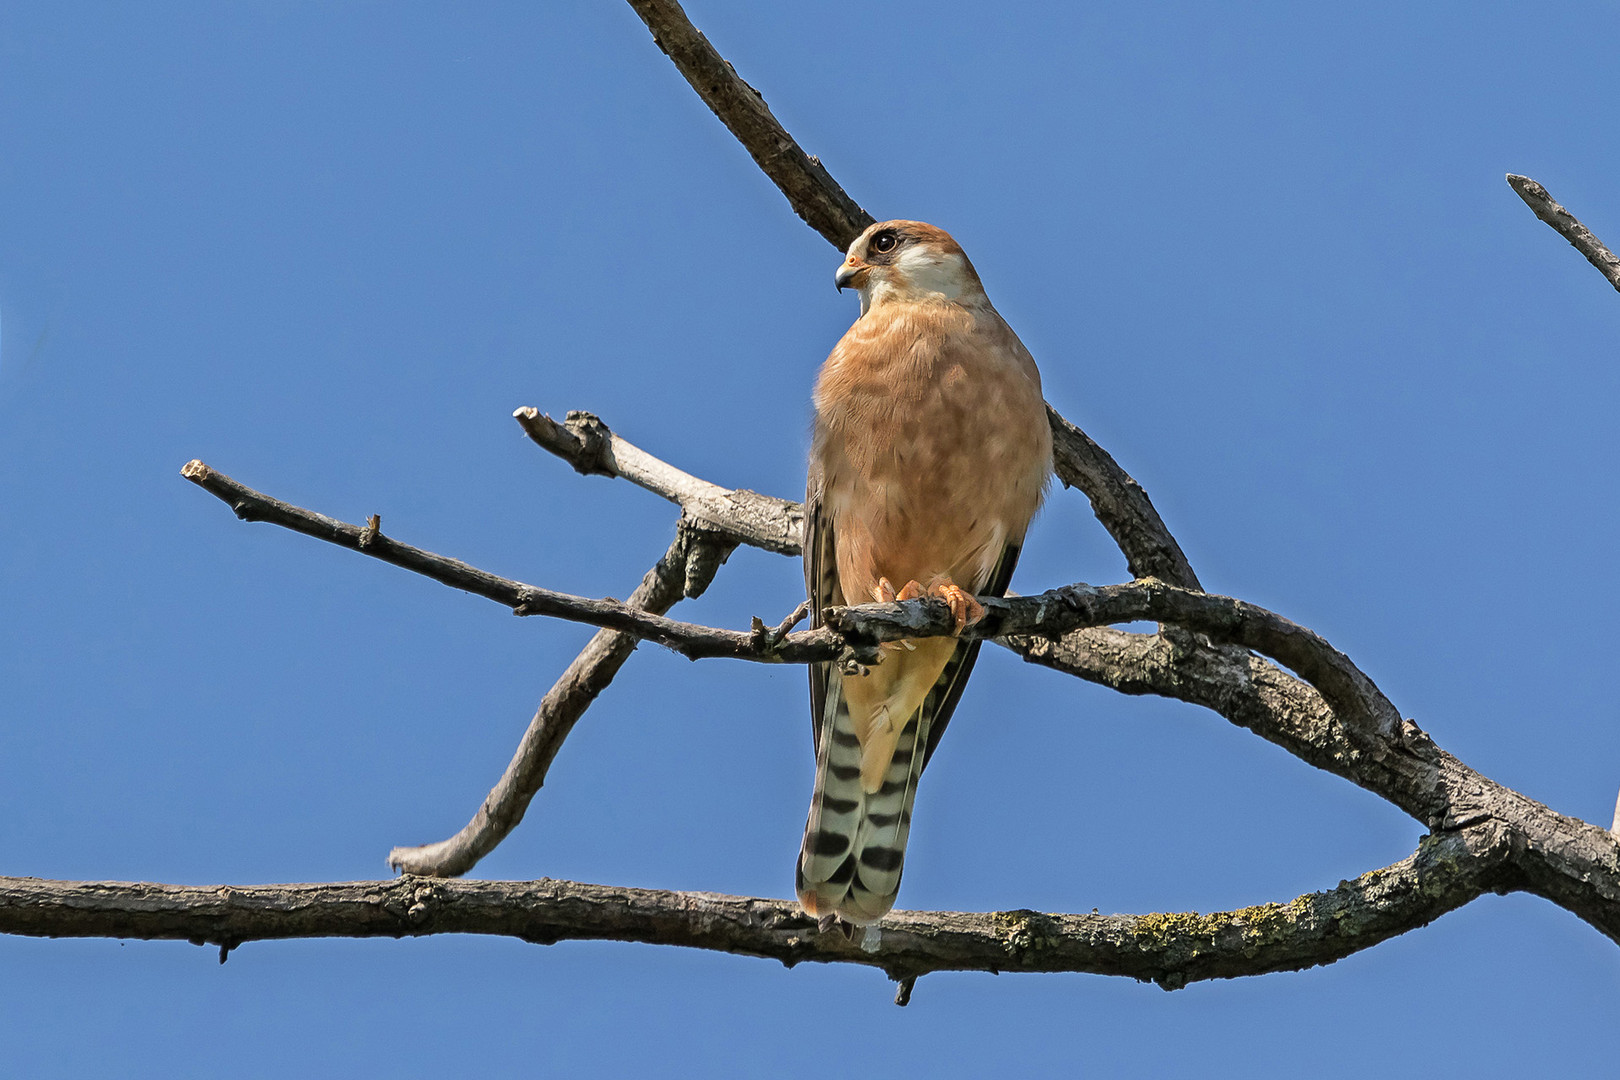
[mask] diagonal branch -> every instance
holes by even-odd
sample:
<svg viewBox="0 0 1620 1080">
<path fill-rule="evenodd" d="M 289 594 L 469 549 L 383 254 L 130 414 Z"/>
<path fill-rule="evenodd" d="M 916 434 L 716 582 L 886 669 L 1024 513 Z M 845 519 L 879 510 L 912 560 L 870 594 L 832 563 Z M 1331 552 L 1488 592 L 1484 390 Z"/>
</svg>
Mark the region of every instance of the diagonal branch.
<svg viewBox="0 0 1620 1080">
<path fill-rule="evenodd" d="M 317 937 L 395 937 L 450 933 L 505 935 L 544 945 L 564 940 L 617 940 L 683 946 L 780 960 L 789 966 L 804 961 L 853 963 L 876 967 L 901 980 L 941 970 L 1071 972 L 1129 976 L 1175 989 L 1194 981 L 1299 969 L 1329 963 L 1423 925 L 1492 889 L 1512 887 L 1513 878 L 1499 834 L 1484 828 L 1425 839 L 1413 856 L 1323 892 L 1229 912 L 1131 915 L 919 912 L 895 912 L 885 918 L 876 944 L 817 931 L 816 922 L 790 901 L 592 885 L 564 881 L 508 882 L 452 881 L 411 877 L 375 882 L 246 886 L 190 886 L 0 878 L 0 932 L 29 935 L 183 940 L 220 946 L 222 962 L 229 950 L 249 941 Z"/>
<path fill-rule="evenodd" d="M 1564 236 L 1616 289 L 1620 291 L 1620 260 L 1579 221 L 1561 205 L 1555 201 L 1541 184 L 1527 177 L 1509 173 L 1506 178 L 1512 188 L 1540 219 Z"/>
<path fill-rule="evenodd" d="M 1095 515 L 1125 556 L 1133 578 L 1152 577 L 1196 591 L 1202 588 L 1183 551 L 1158 514 L 1144 489 L 1103 449 L 1080 429 L 1047 405 L 1047 411 L 1054 438 L 1054 472 L 1066 487 L 1077 487 L 1087 495 Z"/>
<path fill-rule="evenodd" d="M 436 877 L 453 877 L 465 873 L 498 845 L 523 818 L 529 804 L 542 785 L 552 762 L 574 725 L 618 672 L 638 643 L 638 637 L 604 629 L 595 635 L 543 698 L 509 765 L 470 822 L 451 838 L 423 846 L 393 848 L 388 864 L 404 873 Z M 671 548 L 647 574 L 627 602 L 628 607 L 655 613 L 665 612 L 682 598 L 698 596 L 708 581 L 692 580 L 692 568 L 708 553 L 707 563 L 718 565 L 731 545 L 718 543 L 708 532 L 691 527 L 683 517 Z"/>
<path fill-rule="evenodd" d="M 497 602 L 523 616 L 549 616 L 624 633 L 636 639 L 655 641 L 692 659 L 725 657 L 775 663 L 799 663 L 840 658 L 848 651 L 843 636 L 831 631 L 808 631 L 782 636 L 763 630 L 733 631 L 672 620 L 634 602 L 588 598 L 542 588 L 487 572 L 461 561 L 415 547 L 382 534 L 376 515 L 366 527 L 344 522 L 274 498 L 240 483 L 196 459 L 183 466 L 181 475 L 227 503 L 241 520 L 269 522 L 399 566 L 444 584 Z M 729 552 L 735 532 L 714 533 L 683 518 L 683 528 L 708 533 L 706 544 Z M 721 560 L 711 553 L 701 559 L 708 567 L 704 588 Z M 875 661 L 874 640 L 855 652 L 869 662 Z M 685 580 L 691 582 L 693 562 L 684 560 Z"/>
<path fill-rule="evenodd" d="M 796 213 L 837 249 L 843 250 L 874 220 L 836 183 L 816 158 L 806 154 L 772 114 L 760 93 L 739 77 L 734 69 L 694 27 L 676 0 L 630 0 L 630 4 L 652 32 L 654 42 L 671 60 L 701 98 L 750 153 L 756 163 L 788 199 Z"/>
</svg>

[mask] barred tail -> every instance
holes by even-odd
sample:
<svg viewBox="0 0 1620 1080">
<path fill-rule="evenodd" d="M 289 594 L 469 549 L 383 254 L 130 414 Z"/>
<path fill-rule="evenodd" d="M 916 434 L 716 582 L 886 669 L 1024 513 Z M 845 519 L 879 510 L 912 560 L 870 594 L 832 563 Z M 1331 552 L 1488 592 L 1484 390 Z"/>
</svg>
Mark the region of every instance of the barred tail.
<svg viewBox="0 0 1620 1080">
<path fill-rule="evenodd" d="M 861 750 L 842 690 L 842 677 L 835 665 L 827 665 L 825 702 L 818 745 L 817 772 L 807 824 L 796 873 L 796 888 L 801 905 L 813 916 L 837 915 L 848 922 L 863 925 L 879 921 L 894 905 L 900 882 L 917 781 L 924 765 L 929 708 L 918 709 L 902 731 L 880 788 L 866 794 L 861 781 Z"/>
</svg>

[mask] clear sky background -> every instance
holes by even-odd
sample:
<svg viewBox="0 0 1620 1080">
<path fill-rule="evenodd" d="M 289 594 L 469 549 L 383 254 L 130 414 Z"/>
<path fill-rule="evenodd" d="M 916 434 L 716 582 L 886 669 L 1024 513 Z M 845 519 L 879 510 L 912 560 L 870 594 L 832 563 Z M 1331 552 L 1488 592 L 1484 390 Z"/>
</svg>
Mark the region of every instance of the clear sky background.
<svg viewBox="0 0 1620 1080">
<path fill-rule="evenodd" d="M 625 483 L 579 476 L 523 439 L 511 410 L 589 408 L 638 445 L 719 483 L 799 496 L 813 372 L 857 311 L 831 288 L 838 255 L 797 219 L 620 3 L 95 5 L 54 1 L 0 7 L 0 873 L 56 878 L 242 883 L 382 878 L 389 847 L 449 836 L 479 806 L 540 697 L 591 631 L 531 618 L 273 526 L 246 524 L 177 474 L 192 457 L 276 495 L 536 584 L 622 598 L 670 541 L 674 509 Z M 1531 174 L 1612 245 L 1620 244 L 1620 9 L 1613 4 L 1032 4 L 692 2 L 688 13 L 872 214 L 927 219 L 952 230 L 1042 367 L 1049 399 L 1143 482 L 1210 590 L 1245 597 L 1313 627 L 1351 654 L 1446 750 L 1558 810 L 1607 825 L 1620 781 L 1616 695 L 1620 296 L 1505 186 L 1506 171 Z M 1531 896 L 1493 897 L 1329 968 L 1165 991 L 1099 976 L 928 975 L 902 1011 L 881 972 L 629 945 L 442 938 L 246 944 L 229 959 L 183 943 L 0 939 L 0 1072 L 18 1076 L 859 1075 L 1598 1075 L 1612 1068 L 1620 949 L 1571 916 Z M 919 797 L 901 905 L 939 909 L 1212 910 L 1295 897 L 1405 857 L 1424 830 L 1392 807 L 1195 708 L 1115 695 L 987 650 Z M 813 772 L 802 671 L 713 661 L 697 665 L 644 645 L 565 746 L 524 824 L 475 874 L 787 896 Z M 1123 562 L 1077 493 L 1058 491 L 1035 526 L 1015 589 L 1123 579 Z M 684 616 L 736 627 L 785 614 L 802 595 L 797 562 L 744 549 Z"/>
</svg>

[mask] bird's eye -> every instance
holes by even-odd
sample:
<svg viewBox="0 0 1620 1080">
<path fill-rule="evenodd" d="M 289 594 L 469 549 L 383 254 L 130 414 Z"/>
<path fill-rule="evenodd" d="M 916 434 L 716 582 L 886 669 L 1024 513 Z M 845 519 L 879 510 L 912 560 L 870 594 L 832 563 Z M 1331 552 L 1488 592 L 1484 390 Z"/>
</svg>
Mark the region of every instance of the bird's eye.
<svg viewBox="0 0 1620 1080">
<path fill-rule="evenodd" d="M 872 251 L 882 254 L 892 251 L 897 245 L 898 241 L 896 235 L 891 232 L 885 231 L 875 234 L 869 245 Z"/>
</svg>

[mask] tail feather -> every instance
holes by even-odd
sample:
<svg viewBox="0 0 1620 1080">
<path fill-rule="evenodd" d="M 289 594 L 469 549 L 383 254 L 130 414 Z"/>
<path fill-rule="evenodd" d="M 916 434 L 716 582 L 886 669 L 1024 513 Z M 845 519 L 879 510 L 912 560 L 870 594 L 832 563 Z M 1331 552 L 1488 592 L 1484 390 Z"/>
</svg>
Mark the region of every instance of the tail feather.
<svg viewBox="0 0 1620 1080">
<path fill-rule="evenodd" d="M 827 689 L 818 754 L 816 782 L 796 875 L 796 888 L 804 909 L 817 916 L 835 914 L 856 925 L 876 922 L 893 907 L 898 892 L 917 781 L 925 758 L 927 708 L 918 709 L 903 729 L 879 789 L 866 793 L 861 778 L 861 749 L 842 689 L 842 677 L 835 667 L 827 673 Z"/>
</svg>

